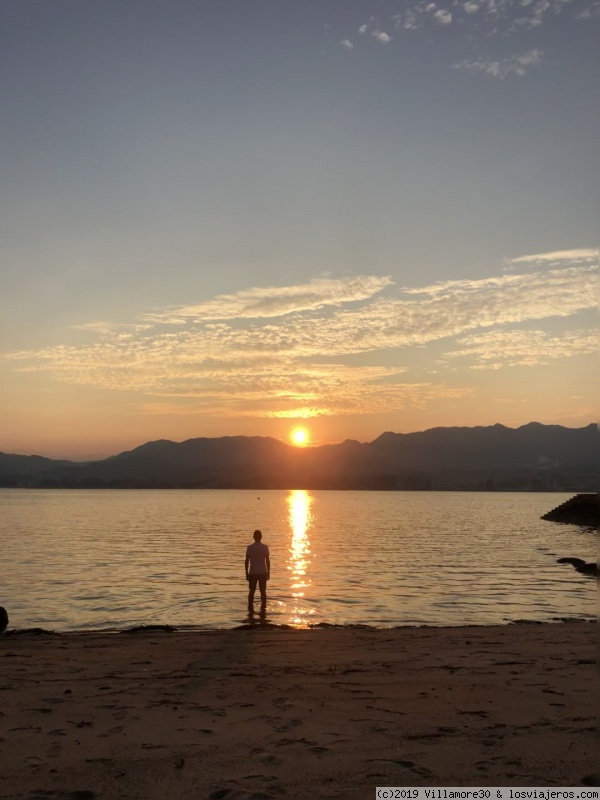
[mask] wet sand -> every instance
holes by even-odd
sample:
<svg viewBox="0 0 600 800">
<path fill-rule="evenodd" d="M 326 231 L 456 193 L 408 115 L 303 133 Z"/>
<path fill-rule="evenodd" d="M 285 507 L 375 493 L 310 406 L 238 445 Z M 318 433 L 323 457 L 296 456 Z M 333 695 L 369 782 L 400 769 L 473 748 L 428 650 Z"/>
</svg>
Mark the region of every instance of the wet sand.
<svg viewBox="0 0 600 800">
<path fill-rule="evenodd" d="M 0 636 L 0 798 L 83 800 L 95 798 L 186 798 L 220 800 L 335 798 L 358 800 L 374 797 L 375 786 L 566 786 L 593 783 L 596 766 L 596 624 L 512 625 L 504 627 L 292 630 L 261 628 L 212 632 L 145 631 L 134 633 Z"/>
</svg>

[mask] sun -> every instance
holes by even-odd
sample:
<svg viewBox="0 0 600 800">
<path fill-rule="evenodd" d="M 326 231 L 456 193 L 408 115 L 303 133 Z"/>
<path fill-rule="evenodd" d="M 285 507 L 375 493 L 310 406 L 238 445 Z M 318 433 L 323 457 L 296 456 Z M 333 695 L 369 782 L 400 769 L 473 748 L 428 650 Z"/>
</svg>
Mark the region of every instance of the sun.
<svg viewBox="0 0 600 800">
<path fill-rule="evenodd" d="M 301 427 L 296 427 L 298 428 L 293 429 L 290 435 L 290 437 L 293 443 L 298 446 L 302 446 L 306 444 L 308 440 L 308 433 L 306 429 Z"/>
</svg>

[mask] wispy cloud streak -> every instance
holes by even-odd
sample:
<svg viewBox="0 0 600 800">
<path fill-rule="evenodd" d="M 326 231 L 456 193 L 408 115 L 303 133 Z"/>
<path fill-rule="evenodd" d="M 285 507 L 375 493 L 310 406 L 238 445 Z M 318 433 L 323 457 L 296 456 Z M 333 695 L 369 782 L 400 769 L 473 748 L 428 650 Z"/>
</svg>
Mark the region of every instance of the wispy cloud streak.
<svg viewBox="0 0 600 800">
<path fill-rule="evenodd" d="M 256 288 L 241 291 L 231 295 L 220 295 L 208 302 L 191 305 L 174 307 L 166 311 L 147 315 L 146 319 L 152 322 L 160 322 L 170 324 L 182 324 L 191 319 L 200 321 L 238 319 L 267 318 L 278 317 L 296 313 L 365 300 L 380 292 L 393 283 L 390 277 L 358 276 L 351 278 L 337 280 L 322 278 L 313 280 L 306 284 L 286 287 Z"/>
<path fill-rule="evenodd" d="M 534 366 L 546 364 L 553 360 L 598 352 L 598 335 L 596 330 L 585 329 L 569 331 L 557 336 L 553 336 L 542 330 L 494 330 L 458 339 L 458 349 L 446 353 L 446 358 L 468 358 L 473 360 L 472 369 L 497 369 L 502 366 Z"/>
<path fill-rule="evenodd" d="M 454 14 L 460 19 L 463 25 L 470 26 L 489 37 L 506 35 L 538 28 L 549 18 L 560 14 L 571 5 L 576 9 L 576 5 L 569 0 L 528 0 L 524 2 L 516 2 L 512 0 L 466 0 L 439 5 L 431 0 L 413 0 L 404 4 L 402 9 L 393 14 L 392 18 L 396 29 L 415 30 L 433 23 L 451 24 Z M 591 0 L 586 9 L 574 15 L 578 18 L 590 18 L 596 15 L 597 4 L 596 0 Z"/>
<path fill-rule="evenodd" d="M 306 416 L 317 414 L 381 413 L 450 396 L 464 396 L 470 389 L 416 381 L 403 363 L 402 353 L 441 340 L 460 337 L 447 355 L 449 365 L 461 355 L 475 360 L 475 367 L 499 364 L 538 364 L 545 358 L 567 357 L 590 350 L 590 332 L 575 332 L 559 339 L 538 331 L 529 341 L 522 332 L 501 327 L 569 316 L 596 306 L 597 270 L 586 249 L 518 257 L 524 267 L 534 258 L 542 265 L 537 271 L 475 280 L 460 280 L 392 290 L 390 278 L 373 276 L 339 280 L 319 280 L 300 286 L 248 290 L 153 314 L 142 326 L 111 330 L 104 322 L 97 342 L 83 346 L 59 346 L 7 354 L 3 359 L 20 371 L 48 370 L 60 381 L 172 398 L 219 415 Z M 392 352 L 395 367 L 355 365 L 358 358 L 378 352 L 382 363 L 389 363 Z M 163 404 L 149 403 L 155 414 Z"/>
<path fill-rule="evenodd" d="M 585 263 L 598 264 L 599 256 L 599 249 L 574 249 L 572 250 L 554 251 L 531 255 L 520 256 L 515 258 L 509 259 L 509 263 L 514 265 L 529 264 L 560 264 L 565 262 L 576 263 Z"/>
<path fill-rule="evenodd" d="M 538 49 L 533 49 L 519 55 L 513 55 L 507 58 L 500 60 L 495 60 L 487 58 L 475 60 L 463 60 L 452 65 L 454 69 L 463 69 L 468 71 L 481 73 L 487 76 L 499 79 L 503 79 L 509 76 L 521 77 L 527 74 L 532 68 L 542 65 L 544 55 L 542 51 Z"/>
</svg>

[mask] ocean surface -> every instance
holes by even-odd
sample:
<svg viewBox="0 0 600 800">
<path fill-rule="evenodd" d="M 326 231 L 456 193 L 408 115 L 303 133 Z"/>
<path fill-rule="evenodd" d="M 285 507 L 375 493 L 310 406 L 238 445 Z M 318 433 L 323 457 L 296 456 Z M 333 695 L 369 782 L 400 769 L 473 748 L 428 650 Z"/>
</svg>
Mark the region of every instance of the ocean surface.
<svg viewBox="0 0 600 800">
<path fill-rule="evenodd" d="M 42 627 L 57 630 L 119 629 L 144 624 L 169 624 L 206 628 L 229 628 L 247 621 L 247 584 L 244 577 L 245 549 L 257 527 L 271 550 L 272 578 L 268 586 L 268 621 L 302 627 L 317 623 L 377 625 L 502 625 L 514 620 L 596 619 L 596 582 L 555 561 L 564 555 L 596 560 L 596 535 L 579 527 L 542 521 L 540 516 L 568 498 L 568 494 L 408 492 L 133 490 L 54 490 L 0 489 L 0 602 L 9 612 L 11 627 Z"/>
</svg>

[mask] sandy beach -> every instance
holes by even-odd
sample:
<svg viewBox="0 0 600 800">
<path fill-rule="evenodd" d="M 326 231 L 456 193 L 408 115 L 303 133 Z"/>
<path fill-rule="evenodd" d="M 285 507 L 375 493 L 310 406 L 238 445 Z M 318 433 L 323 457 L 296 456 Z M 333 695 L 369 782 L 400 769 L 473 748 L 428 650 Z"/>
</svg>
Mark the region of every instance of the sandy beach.
<svg viewBox="0 0 600 800">
<path fill-rule="evenodd" d="M 94 798 L 185 798 L 239 800 L 278 798 L 346 798 L 356 800 L 373 797 L 375 786 L 567 786 L 593 783 L 597 757 L 595 688 L 596 624 L 512 625 L 504 627 L 297 630 L 260 628 L 211 632 L 86 633 L 48 636 L 20 635 L 0 636 L 0 798 L 83 800 Z"/>
</svg>

